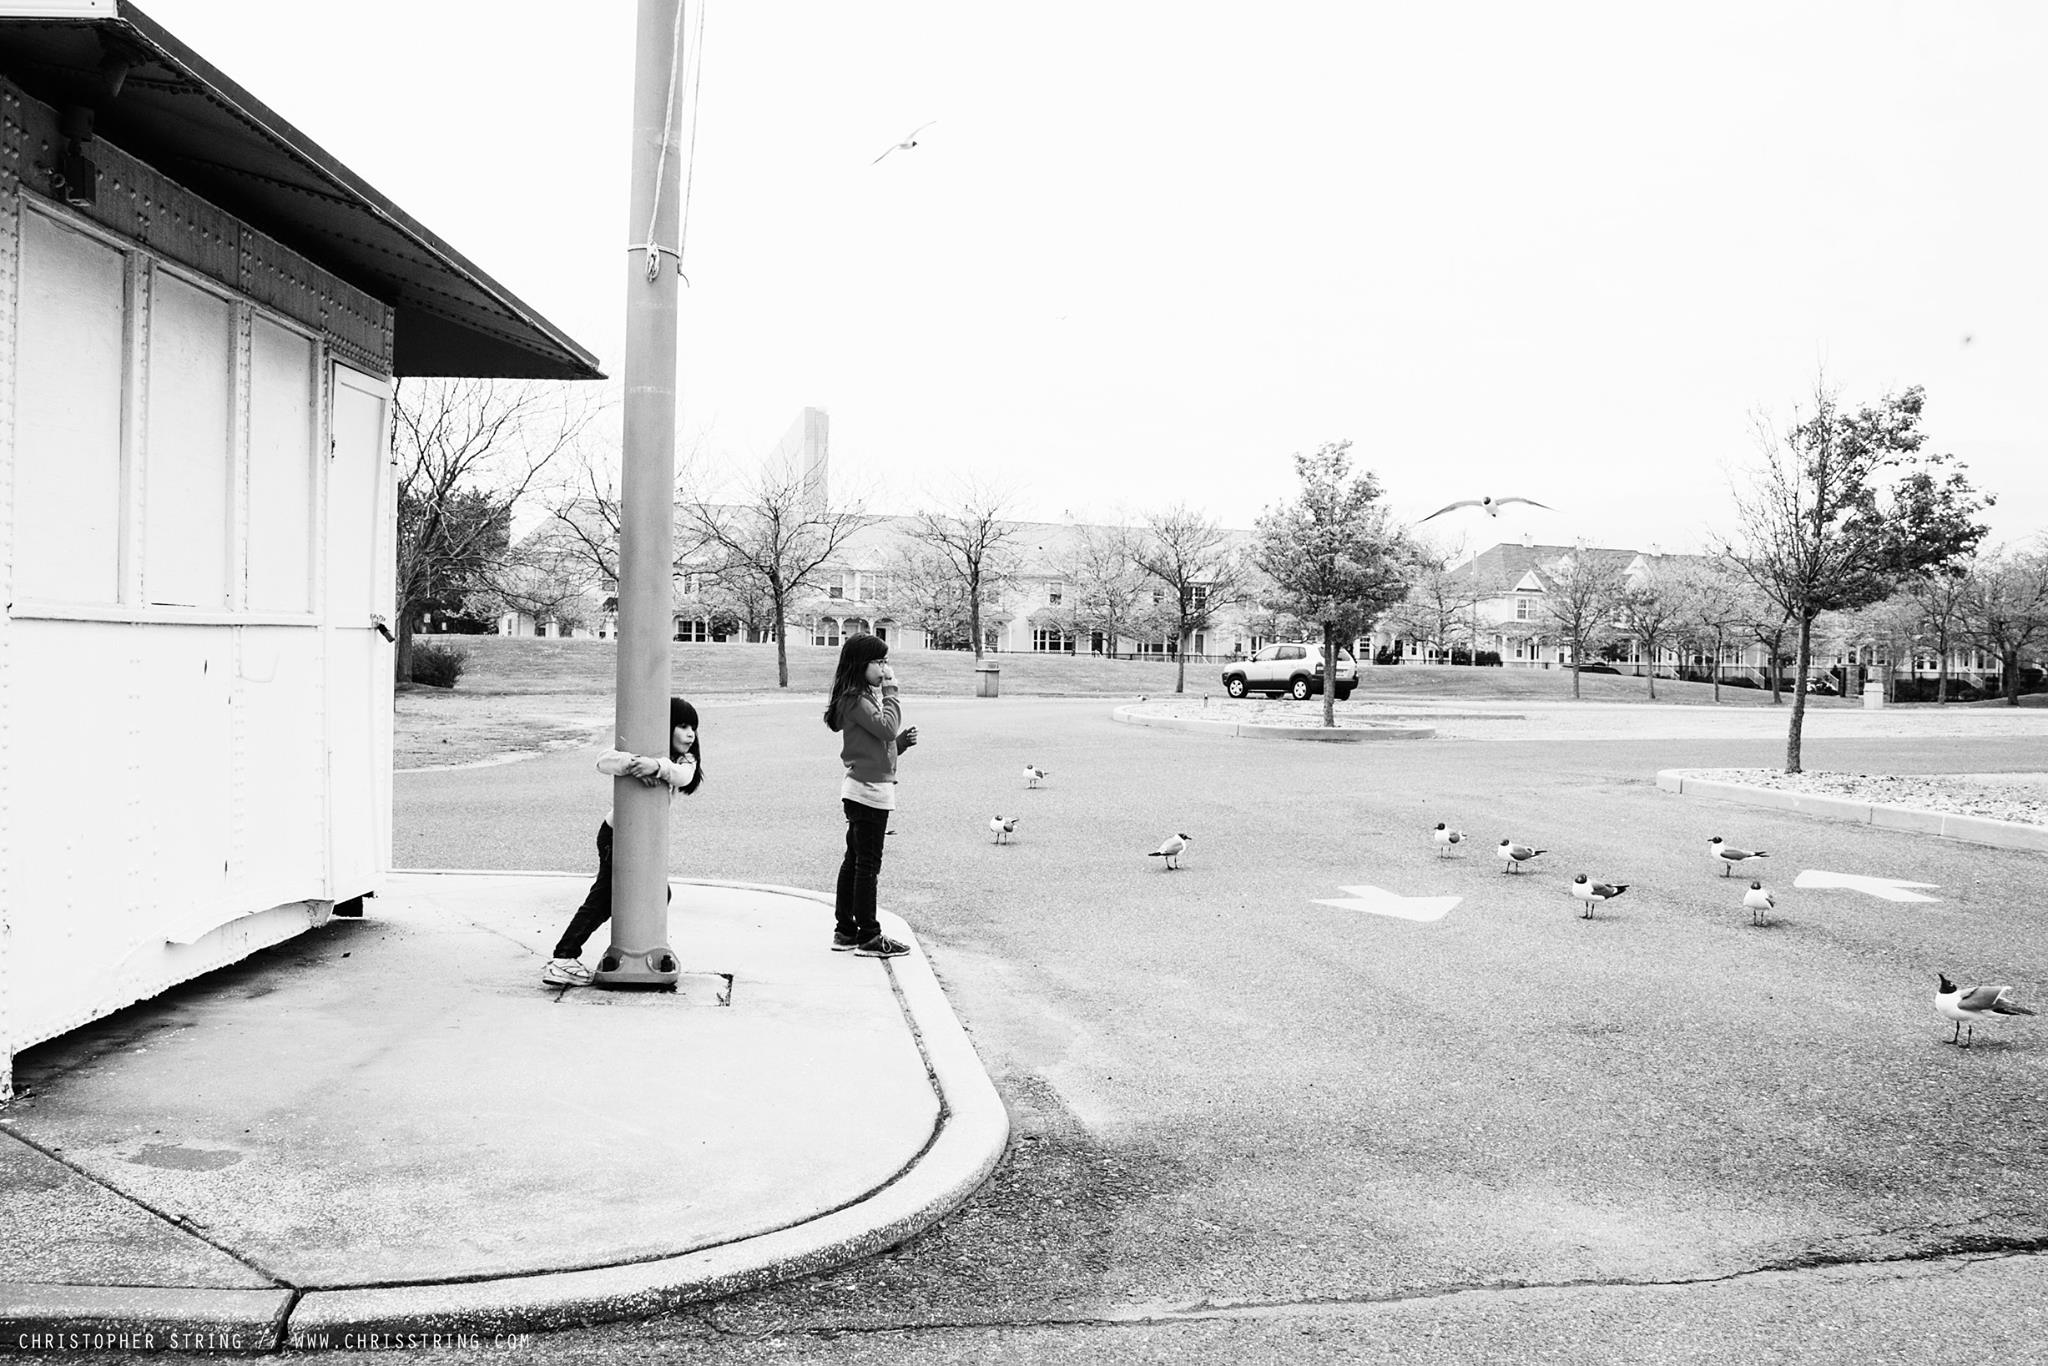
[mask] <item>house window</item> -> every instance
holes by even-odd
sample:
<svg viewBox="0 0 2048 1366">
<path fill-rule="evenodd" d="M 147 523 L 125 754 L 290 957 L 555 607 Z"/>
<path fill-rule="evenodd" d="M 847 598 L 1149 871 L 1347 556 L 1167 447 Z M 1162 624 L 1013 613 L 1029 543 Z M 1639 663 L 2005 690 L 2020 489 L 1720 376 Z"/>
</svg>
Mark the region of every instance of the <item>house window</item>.
<svg viewBox="0 0 2048 1366">
<path fill-rule="evenodd" d="M 835 600 L 843 600 L 847 595 L 846 575 L 839 571 L 833 571 L 828 578 L 828 596 Z"/>
<path fill-rule="evenodd" d="M 1165 595 L 1163 589 L 1159 588 L 1154 588 L 1151 597 L 1154 605 L 1159 605 L 1163 604 Z"/>
<path fill-rule="evenodd" d="M 1521 621 L 1533 620 L 1535 615 L 1533 600 L 1526 596 L 1516 596 L 1516 620 Z"/>
<path fill-rule="evenodd" d="M 1063 595 L 1063 589 L 1061 585 L 1056 584 L 1049 587 L 1047 595 L 1047 605 L 1056 607 L 1062 605 Z"/>
<path fill-rule="evenodd" d="M 821 617 L 813 628 L 813 644 L 820 646 L 837 646 L 841 644 L 840 623 L 836 617 Z"/>
<path fill-rule="evenodd" d="M 1204 585 L 1195 585 L 1190 587 L 1190 595 L 1191 611 L 1198 613 L 1206 610 L 1208 601 L 1208 588 Z"/>
<path fill-rule="evenodd" d="M 709 622 L 703 619 L 676 619 L 674 640 L 686 642 L 704 642 L 709 640 Z"/>
<path fill-rule="evenodd" d="M 1039 628 L 1033 630 L 1032 647 L 1034 651 L 1045 652 L 1062 652 L 1071 653 L 1073 649 L 1073 636 L 1057 628 Z"/>
</svg>

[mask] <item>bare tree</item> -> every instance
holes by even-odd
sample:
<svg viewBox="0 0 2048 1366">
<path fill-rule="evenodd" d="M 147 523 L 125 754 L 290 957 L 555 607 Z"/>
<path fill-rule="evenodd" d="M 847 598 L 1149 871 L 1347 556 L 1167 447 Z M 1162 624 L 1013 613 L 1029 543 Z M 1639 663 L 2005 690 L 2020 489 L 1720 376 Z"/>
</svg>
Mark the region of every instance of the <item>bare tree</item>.
<svg viewBox="0 0 2048 1366">
<path fill-rule="evenodd" d="M 1964 635 L 1969 589 L 1968 568 L 1951 566 L 1912 576 L 1904 584 L 1902 590 L 1916 607 L 1922 632 L 1937 654 L 1937 704 L 1945 704 L 1948 699 L 1950 655 Z"/>
<path fill-rule="evenodd" d="M 1936 478 L 1947 457 L 1920 454 L 1925 438 L 1918 426 L 1925 398 L 1917 386 L 1852 412 L 1844 410 L 1835 392 L 1817 382 L 1810 411 L 1796 411 L 1783 433 L 1760 419 L 1757 425 L 1760 460 L 1747 489 L 1735 493 L 1741 526 L 1739 538 L 1720 547 L 1787 617 L 1797 632 L 1794 698 L 1788 727 L 1785 772 L 1801 772 L 1801 750 L 1814 619 L 1827 610 L 1853 610 L 1884 598 L 1901 579 L 1959 559 L 1971 551 L 1986 531 L 1971 519 L 1985 504 L 1958 471 Z M 1889 491 L 1880 484 L 1889 471 L 1901 472 Z"/>
<path fill-rule="evenodd" d="M 999 599 L 1017 572 L 1020 528 L 1009 512 L 1015 497 L 1009 490 L 970 480 L 960 485 L 946 505 L 918 511 L 911 520 L 909 534 L 949 573 L 966 600 L 973 653 L 978 662 L 984 655 L 983 613 L 987 605 Z"/>
<path fill-rule="evenodd" d="M 1133 555 L 1141 569 L 1161 586 L 1162 600 L 1160 616 L 1177 642 L 1176 694 L 1185 691 L 1186 654 L 1194 632 L 1207 629 L 1218 609 L 1245 600 L 1248 578 L 1233 537 L 1213 522 L 1183 505 L 1148 515 Z"/>
<path fill-rule="evenodd" d="M 1127 526 L 1077 526 L 1069 549 L 1053 565 L 1067 588 L 1064 617 L 1074 636 L 1101 633 L 1106 643 L 1106 653 L 1115 654 L 1118 639 L 1132 632 L 1141 607 L 1144 579 L 1135 557 L 1132 534 Z"/>
<path fill-rule="evenodd" d="M 1268 601 L 1321 629 L 1324 673 L 1322 690 L 1324 727 L 1333 729 L 1339 639 L 1347 643 L 1405 597 L 1412 577 L 1414 549 L 1380 500 L 1381 486 L 1370 470 L 1351 474 L 1348 439 L 1322 445 L 1313 455 L 1294 455 L 1300 487 L 1297 499 L 1258 519 L 1259 538 L 1252 551 L 1253 561 L 1272 583 Z"/>
<path fill-rule="evenodd" d="M 1709 660 L 1714 701 L 1720 700 L 1722 662 L 1729 640 L 1744 628 L 1745 606 L 1743 598 L 1748 585 L 1733 566 L 1718 557 L 1690 557 L 1673 565 L 1669 580 L 1677 598 L 1677 626 Z"/>
<path fill-rule="evenodd" d="M 468 378 L 401 380 L 393 404 L 393 456 L 397 469 L 398 533 L 396 577 L 396 679 L 410 678 L 412 638 L 425 612 L 437 605 L 453 605 L 486 588 L 484 575 L 508 549 L 510 524 L 518 505 L 553 462 L 583 447 L 604 407 L 602 397 L 577 385 Z"/>
<path fill-rule="evenodd" d="M 545 524 L 516 544 L 502 561 L 486 568 L 476 589 L 466 598 L 464 609 L 469 615 L 494 618 L 509 612 L 523 613 L 537 623 L 550 620 L 571 629 L 588 627 L 594 611 L 602 610 L 603 590 L 606 586 L 575 546 L 552 534 L 552 528 Z"/>
<path fill-rule="evenodd" d="M 1616 604 L 1618 623 L 1622 631 L 1634 638 L 1641 652 L 1648 657 L 1648 697 L 1656 700 L 1655 680 L 1659 655 L 1681 628 L 1683 601 L 1678 587 L 1656 556 L 1647 563 L 1645 573 L 1632 581 L 1626 579 Z"/>
<path fill-rule="evenodd" d="M 695 544 L 685 558 L 701 560 L 718 581 L 739 596 L 755 594 L 767 603 L 777 650 L 777 686 L 788 688 L 787 623 L 790 605 L 800 591 L 817 588 L 817 571 L 837 557 L 842 545 L 865 521 L 859 502 L 835 505 L 817 495 L 794 460 L 768 464 L 742 483 L 734 500 L 714 502 L 701 494 L 682 504 L 681 518 Z"/>
<path fill-rule="evenodd" d="M 1964 614 L 1967 629 L 1979 647 L 1996 654 L 2000 661 L 2003 692 L 2008 705 L 2017 706 L 2022 684 L 2021 654 L 2048 639 L 2048 550 L 2038 548 L 2028 552 L 2002 551 L 1986 557 L 1971 568 Z"/>
<path fill-rule="evenodd" d="M 1475 567 L 1451 568 L 1458 551 L 1418 545 L 1412 583 L 1405 599 L 1390 610 L 1389 617 L 1400 629 L 1437 648 L 1449 661 L 1454 641 L 1461 628 L 1469 638 L 1468 662 L 1477 664 L 1478 636 L 1474 614 L 1480 603 L 1499 594 L 1497 586 L 1480 580 Z"/>
<path fill-rule="evenodd" d="M 971 643 L 972 627 L 964 588 L 948 559 L 918 541 L 898 545 L 888 571 L 890 587 L 886 597 L 889 610 L 899 622 L 922 631 L 933 648 L 954 648 Z"/>
<path fill-rule="evenodd" d="M 1624 571 L 1627 562 L 1616 553 L 1580 547 L 1543 572 L 1549 586 L 1543 596 L 1546 619 L 1563 638 L 1571 653 L 1572 694 L 1575 699 L 1581 697 L 1580 678 L 1583 661 L 1611 636 L 1627 585 Z"/>
</svg>

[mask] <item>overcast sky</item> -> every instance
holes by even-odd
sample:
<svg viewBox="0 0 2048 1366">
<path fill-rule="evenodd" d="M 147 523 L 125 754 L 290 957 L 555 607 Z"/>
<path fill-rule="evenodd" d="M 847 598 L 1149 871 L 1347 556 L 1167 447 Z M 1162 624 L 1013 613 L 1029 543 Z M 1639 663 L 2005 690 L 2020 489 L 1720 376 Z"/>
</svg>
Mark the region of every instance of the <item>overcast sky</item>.
<svg viewBox="0 0 2048 1366">
<path fill-rule="evenodd" d="M 1931 438 L 2000 498 L 1993 535 L 2016 541 L 2048 528 L 2043 379 L 2048 373 L 2048 7 L 2032 4 L 1545 4 L 871 3 L 713 0 L 707 11 L 685 262 L 682 385 L 685 435 L 722 459 L 757 459 L 809 404 L 830 412 L 834 486 L 867 488 L 876 510 L 907 510 L 960 474 L 1010 481 L 1020 515 L 1105 517 L 1185 502 L 1234 527 L 1293 492 L 1292 453 L 1345 437 L 1405 516 L 1480 494 L 1532 496 L 1556 508 L 1438 518 L 1477 549 L 1503 538 L 1686 550 L 1731 520 L 1727 473 L 1754 459 L 1753 415 L 1785 415 L 1824 372 L 1852 403 L 1922 384 Z M 341 10 L 242 0 L 141 0 L 143 9 L 619 372 L 634 8 L 630 0 L 541 5 L 515 0 L 356 0 Z M 917 148 L 873 158 L 927 120 Z"/>
</svg>

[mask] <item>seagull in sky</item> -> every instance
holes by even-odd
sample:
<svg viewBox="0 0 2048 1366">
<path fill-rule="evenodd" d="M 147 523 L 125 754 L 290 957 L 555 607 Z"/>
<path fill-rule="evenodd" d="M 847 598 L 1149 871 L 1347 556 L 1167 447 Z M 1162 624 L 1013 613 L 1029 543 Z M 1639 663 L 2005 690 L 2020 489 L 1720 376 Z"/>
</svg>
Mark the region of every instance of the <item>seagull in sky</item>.
<svg viewBox="0 0 2048 1366">
<path fill-rule="evenodd" d="M 1710 837 L 1708 842 L 1713 856 L 1720 865 L 1724 876 L 1728 876 L 1730 868 L 1751 859 L 1765 858 L 1769 856 L 1765 850 L 1745 850 L 1727 845 L 1720 836 Z"/>
<path fill-rule="evenodd" d="M 1943 974 L 1938 974 L 1938 989 L 1934 1004 L 1938 1013 L 1956 1022 L 1956 1030 L 1950 1041 L 1967 1048 L 1973 1040 L 1975 1024 L 2003 1016 L 2033 1015 L 2037 1012 L 2010 1000 L 2011 987 L 2004 985 L 1970 985 L 1958 986 Z M 1971 1032 L 1968 1040 L 1960 1040 L 1961 1032 L 1966 1025 Z"/>
<path fill-rule="evenodd" d="M 1178 866 L 1177 861 L 1192 837 L 1183 832 L 1167 837 L 1158 850 L 1150 852 L 1147 856 L 1165 859 L 1164 868 L 1170 871 Z"/>
<path fill-rule="evenodd" d="M 1497 518 L 1499 508 L 1505 504 L 1520 503 L 1551 510 L 1549 506 L 1525 497 L 1513 496 L 1499 498 L 1485 497 L 1456 501 L 1422 518 L 1420 522 L 1426 522 L 1445 513 L 1464 507 L 1478 507 L 1485 511 L 1489 517 Z"/>
<path fill-rule="evenodd" d="M 1752 924 L 1764 924 L 1775 905 L 1773 894 L 1758 881 L 1752 880 L 1743 898 L 1743 904 L 1752 911 Z"/>
<path fill-rule="evenodd" d="M 1023 771 L 1026 788 L 1034 788 L 1038 786 L 1041 780 L 1050 775 L 1047 771 L 1032 765 L 1026 765 Z"/>
<path fill-rule="evenodd" d="M 1549 851 L 1521 844 L 1509 839 L 1502 839 L 1497 847 L 1497 854 L 1504 862 L 1503 873 L 1518 871 L 1521 864 Z"/>
<path fill-rule="evenodd" d="M 995 835 L 995 843 L 1001 844 L 1014 833 L 1020 818 L 997 815 L 991 818 L 987 825 Z"/>
<path fill-rule="evenodd" d="M 890 146 L 870 164 L 877 164 L 894 150 L 908 150 L 917 146 L 917 137 L 924 129 L 933 125 L 937 120 L 933 120 L 921 125 L 909 133 L 899 142 Z"/>
<path fill-rule="evenodd" d="M 1587 875 L 1582 873 L 1576 876 L 1570 889 L 1573 896 L 1586 904 L 1584 918 L 1592 918 L 1593 906 L 1624 894 L 1628 890 L 1629 884 L 1614 884 L 1590 881 Z"/>
<path fill-rule="evenodd" d="M 1438 822 L 1432 833 L 1432 840 L 1438 848 L 1440 857 L 1444 856 L 1463 841 L 1462 832 L 1448 828 L 1445 822 Z"/>
</svg>

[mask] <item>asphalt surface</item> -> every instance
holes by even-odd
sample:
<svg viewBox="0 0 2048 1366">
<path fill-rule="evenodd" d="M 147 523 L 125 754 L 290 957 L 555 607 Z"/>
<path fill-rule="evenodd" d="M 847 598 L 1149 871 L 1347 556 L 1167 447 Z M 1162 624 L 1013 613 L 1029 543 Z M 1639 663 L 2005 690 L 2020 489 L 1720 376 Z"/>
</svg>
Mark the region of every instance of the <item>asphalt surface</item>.
<svg viewBox="0 0 2048 1366">
<path fill-rule="evenodd" d="M 1383 1359 L 1375 1342 L 1462 1359 L 1919 1360 L 1932 1335 L 1969 1330 L 1974 1347 L 2040 1342 L 2048 1169 L 2036 1122 L 2048 1101 L 2048 1034 L 2030 1020 L 1965 1053 L 1931 1009 L 1935 975 L 2013 981 L 2037 1006 L 2048 963 L 2034 856 L 1683 798 L 1654 787 L 1658 768 L 1764 766 L 1782 759 L 1783 737 L 1665 739 L 1529 739 L 1286 746 L 1114 724 L 1105 701 L 918 700 L 905 703 L 923 743 L 906 758 L 882 901 L 912 922 L 1012 1113 L 1012 1151 L 987 1188 L 948 1222 L 879 1260 L 665 1319 L 555 1334 L 526 1350 L 561 1361 L 636 1349 L 705 1360 Z M 807 698 L 702 708 L 706 785 L 675 805 L 674 873 L 828 888 L 841 840 L 834 742 Z M 608 796 L 590 748 L 499 767 L 398 775 L 399 866 L 583 870 Z M 2039 739 L 1837 740 L 1808 736 L 1807 767 L 1926 772 L 2041 770 Z M 1704 854 L 1710 834 L 1766 850 L 1780 914 L 1759 929 Z M 1420 924 L 1316 904 L 1352 884 L 1463 900 L 1443 920 Z M 1805 867 L 1935 883 L 1933 904 L 1790 887 Z M 1587 921 L 1565 889 L 1577 871 L 1631 888 Z M 1522 875 L 1501 875 L 1490 846 L 1506 835 L 1550 850 Z M 1466 830 L 1470 853 L 1440 861 L 1426 834 L 1441 819 Z M 1144 854 L 1176 829 L 1195 837 L 1179 872 Z M 1021 816 L 1016 842 L 995 846 L 985 824 L 993 814 Z M 1052 774 L 1026 791 L 1025 762 Z"/>
</svg>

